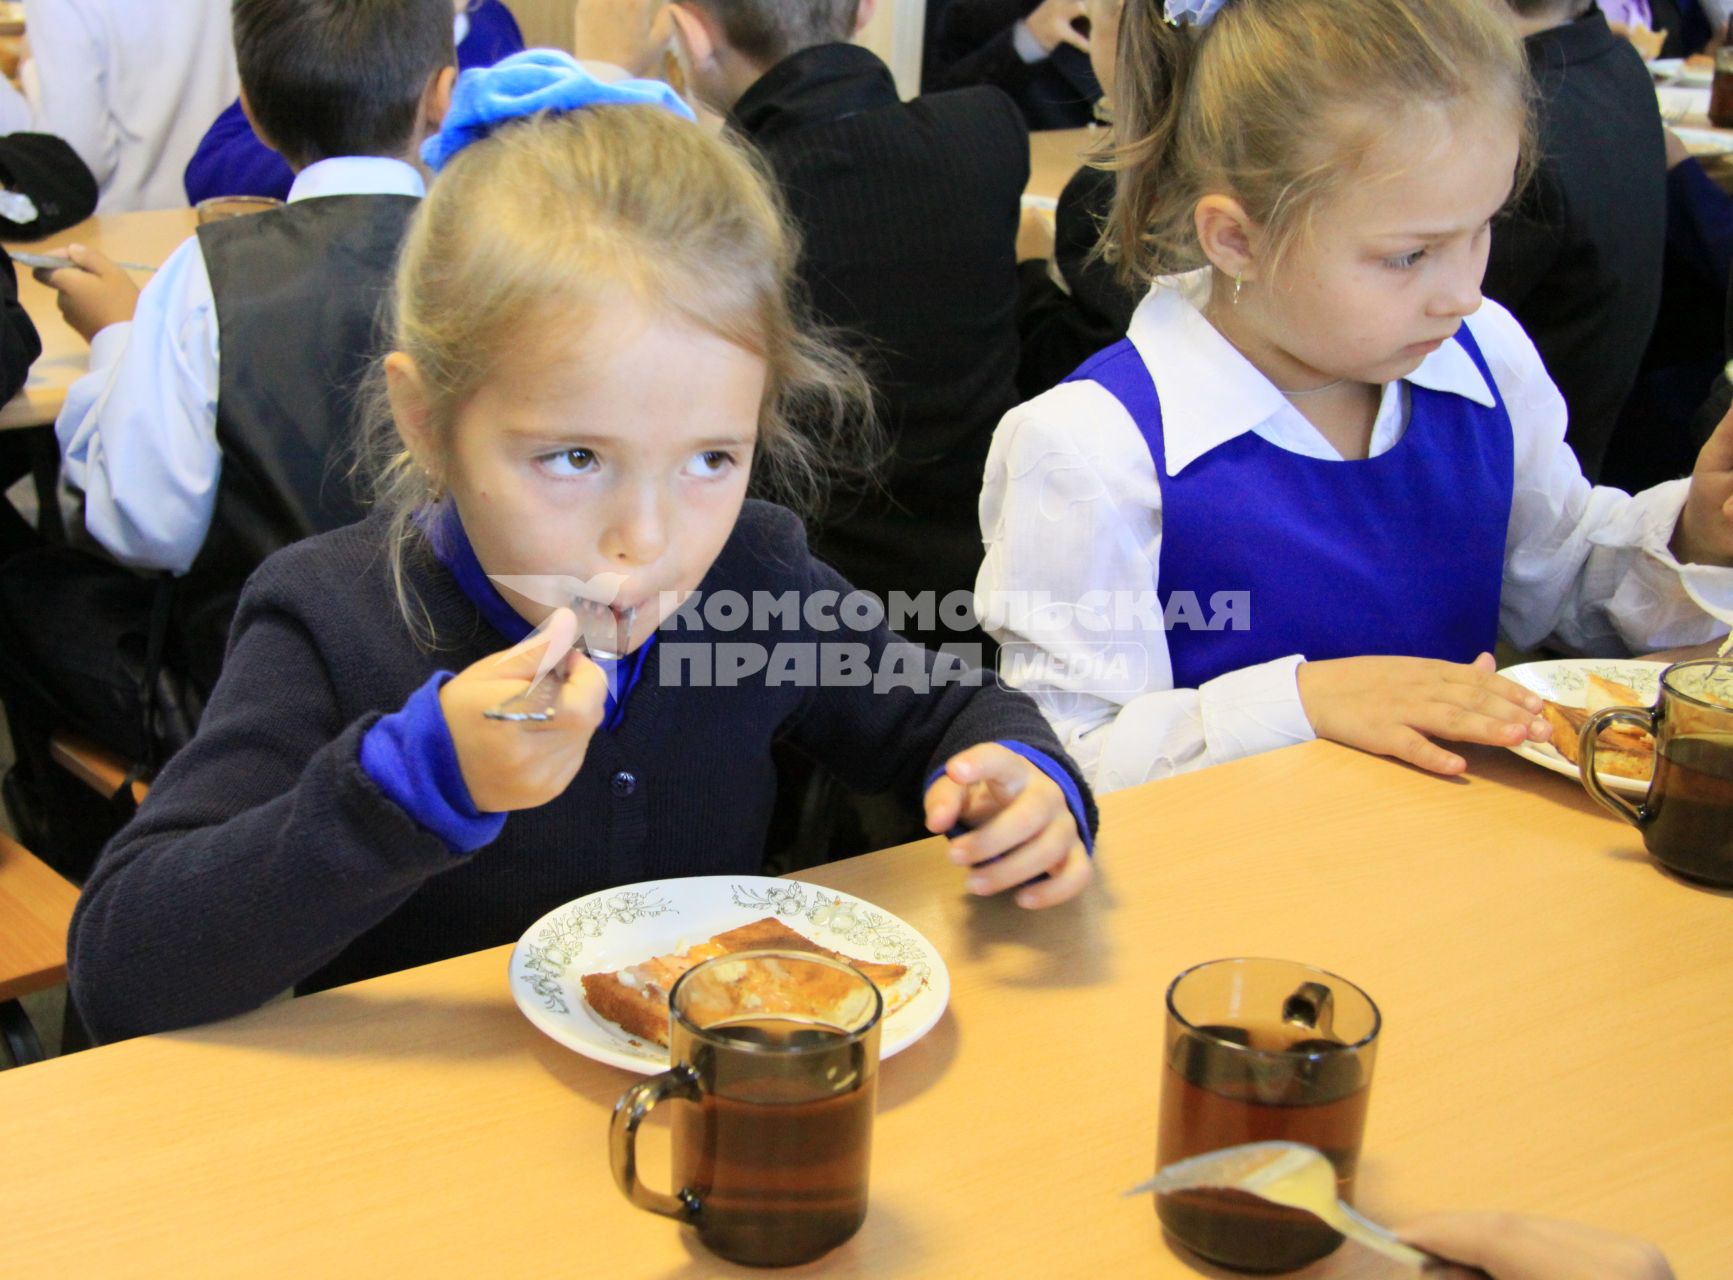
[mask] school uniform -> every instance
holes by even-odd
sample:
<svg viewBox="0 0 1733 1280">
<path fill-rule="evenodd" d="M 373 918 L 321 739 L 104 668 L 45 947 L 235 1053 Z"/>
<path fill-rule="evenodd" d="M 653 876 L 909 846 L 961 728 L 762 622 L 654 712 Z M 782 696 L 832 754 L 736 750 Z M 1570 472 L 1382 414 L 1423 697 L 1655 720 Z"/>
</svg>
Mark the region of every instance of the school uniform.
<svg viewBox="0 0 1733 1280">
<path fill-rule="evenodd" d="M 434 649 L 416 644 L 399 611 L 385 547 L 389 521 L 382 514 L 274 555 L 247 586 L 228 663 L 197 739 L 167 766 L 134 822 L 111 844 L 85 888 L 68 938 L 72 986 L 81 1013 L 100 1040 L 152 1032 L 237 1014 L 288 988 L 313 990 L 510 941 L 547 909 L 606 886 L 671 876 L 757 873 L 775 789 L 770 742 L 789 737 L 859 788 L 918 794 L 951 754 L 983 741 L 1015 742 L 1063 785 L 1082 831 L 1094 830 L 1092 801 L 1031 702 L 994 686 L 948 683 L 927 693 L 855 683 L 800 687 L 765 670 L 734 683 L 696 678 L 684 654 L 718 645 L 861 643 L 874 670 L 896 641 L 882 626 L 867 632 L 818 631 L 805 617 L 716 631 L 701 611 L 625 661 L 636 667 L 568 790 L 545 806 L 507 815 L 478 813 L 468 795 L 437 697 L 445 676 L 502 649 L 527 628 L 493 591 L 449 514 L 407 556 L 406 587 L 438 637 Z M 805 551 L 798 520 L 782 509 L 749 501 L 700 592 L 847 593 L 849 585 Z M 933 671 L 936 656 L 905 645 L 918 670 Z"/>
<path fill-rule="evenodd" d="M 1085 365 L 1073 379 L 1012 411 L 996 433 L 980 510 L 986 549 L 976 604 L 995 639 L 1024 642 L 1050 662 L 1009 671 L 1014 683 L 1032 693 L 1098 790 L 1108 790 L 1313 738 L 1294 674 L 1302 661 L 1388 652 L 1468 662 L 1503 634 L 1522 649 L 1548 642 L 1579 653 L 1614 654 L 1710 641 L 1733 619 L 1733 569 L 1677 564 L 1668 548 L 1688 485 L 1677 481 L 1634 495 L 1588 485 L 1565 441 L 1566 408 L 1533 347 L 1509 313 L 1490 300 L 1408 377 L 1384 387 L 1366 461 L 1344 461 L 1297 409 L 1203 318 L 1210 277 L 1202 271 L 1161 281 L 1138 307 L 1125 340 Z M 1105 676 L 1097 664 L 1107 644 L 1122 662 Z"/>
<path fill-rule="evenodd" d="M 1010 94 L 1032 130 L 1075 128 L 1090 124 L 1103 93 L 1087 54 L 1065 43 L 1048 53 L 1029 31 L 1024 21 L 1042 0 L 949 0 L 937 21 L 937 40 L 931 44 L 923 78 L 924 92 L 989 84 Z"/>
<path fill-rule="evenodd" d="M 1619 414 L 1634 385 L 1660 307 L 1662 268 L 1668 221 L 1665 149 L 1652 80 L 1630 43 L 1612 32 L 1598 10 L 1576 20 L 1526 37 L 1525 47 L 1539 98 L 1539 167 L 1533 183 L 1509 212 L 1495 221 L 1483 292 L 1512 311 L 1534 342 L 1569 408 L 1568 438 L 1588 476 L 1598 479 Z"/>
<path fill-rule="evenodd" d="M 238 91 L 228 0 L 29 0 L 30 57 L 21 74 L 32 111 L 31 128 L 67 139 L 95 176 L 101 190 L 100 212 L 184 207 L 181 175 L 206 128 Z"/>
<path fill-rule="evenodd" d="M 257 195 L 286 199 L 295 176 L 287 161 L 260 141 L 237 98 L 210 125 L 185 168 L 184 187 L 188 202 L 195 204 L 205 199 L 231 195 Z M 500 0 L 484 0 L 458 15 L 454 32 L 458 68 L 487 67 L 524 48 L 523 38 L 513 15 Z"/>
<path fill-rule="evenodd" d="M 973 511 L 992 427 L 1016 399 L 1015 242 L 1029 160 L 1024 125 L 1002 92 L 980 88 L 901 101 L 887 66 L 866 48 L 832 43 L 801 50 L 770 69 L 735 103 L 729 124 L 765 154 L 803 237 L 798 274 L 819 317 L 842 331 L 872 377 L 893 449 L 882 489 L 837 496 L 814 540 L 818 553 L 861 587 L 879 594 L 969 591 L 981 553 Z M 913 637 L 932 642 L 964 638 L 941 630 Z"/>
<path fill-rule="evenodd" d="M 137 760 L 171 750 L 189 736 L 220 665 L 233 610 L 245 577 L 274 549 L 362 515 L 344 474 L 359 384 L 379 345 L 378 320 L 401 239 L 423 189 L 418 171 L 395 160 L 351 156 L 303 170 L 285 208 L 205 226 L 174 252 L 141 293 L 133 321 L 104 328 L 92 342 L 90 372 L 72 386 L 57 426 L 69 529 L 105 555 L 56 546 L 14 557 L 0 572 L 0 612 L 6 613 L 0 688 L 16 720 L 48 729 L 73 728 Z"/>
</svg>

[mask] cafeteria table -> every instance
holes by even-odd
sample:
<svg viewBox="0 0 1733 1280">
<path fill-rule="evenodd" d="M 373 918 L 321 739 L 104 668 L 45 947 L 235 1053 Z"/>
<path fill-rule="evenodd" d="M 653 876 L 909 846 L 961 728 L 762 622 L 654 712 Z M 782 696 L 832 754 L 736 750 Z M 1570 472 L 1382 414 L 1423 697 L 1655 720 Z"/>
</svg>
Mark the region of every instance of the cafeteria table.
<svg viewBox="0 0 1733 1280">
<path fill-rule="evenodd" d="M 36 281 L 29 268 L 14 263 L 19 283 L 19 298 L 38 329 L 44 351 L 32 366 L 26 386 L 0 409 L 0 430 L 51 425 L 58 415 L 68 389 L 88 368 L 89 345 L 60 316 L 54 291 Z M 8 242 L 6 247 L 38 253 L 54 253 L 75 242 L 101 251 L 116 260 L 158 266 L 195 230 L 195 215 L 190 208 L 97 215 L 62 232 L 36 242 Z M 145 273 L 133 273 L 133 280 L 142 286 L 148 278 Z"/>
<path fill-rule="evenodd" d="M 1357 981 L 1379 1002 L 1384 1023 L 1358 1185 L 1360 1208 L 1388 1224 L 1437 1208 L 1499 1208 L 1569 1218 L 1655 1239 L 1685 1280 L 1733 1275 L 1733 1000 L 1733 900 L 1659 873 L 1633 830 L 1596 809 L 1576 784 L 1495 749 L 1470 749 L 1471 775 L 1449 780 L 1320 741 L 1129 789 L 1103 798 L 1098 880 L 1074 903 L 1039 913 L 968 895 L 935 839 L 824 866 L 801 878 L 859 895 L 918 927 L 945 957 L 953 983 L 949 1009 L 930 1033 L 883 1066 L 869 1218 L 856 1238 L 799 1274 L 847 1277 L 1176 1277 L 1213 1273 L 1165 1241 L 1148 1201 L 1120 1195 L 1153 1170 L 1166 983 L 1184 967 L 1216 957 L 1269 955 L 1308 961 Z M 611 1105 L 634 1078 L 545 1039 L 516 1010 L 504 946 L 268 1007 L 216 1025 L 134 1040 L 0 1074 L 0 1146 L 8 1168 L 2 1249 L 7 1277 L 285 1275 L 689 1277 L 756 1274 L 715 1261 L 674 1224 L 629 1207 L 610 1181 L 605 1143 Z M 1397 1275 L 1347 1245 L 1304 1277 Z M 667 1178 L 664 1130 L 642 1142 L 652 1186 Z"/>
</svg>

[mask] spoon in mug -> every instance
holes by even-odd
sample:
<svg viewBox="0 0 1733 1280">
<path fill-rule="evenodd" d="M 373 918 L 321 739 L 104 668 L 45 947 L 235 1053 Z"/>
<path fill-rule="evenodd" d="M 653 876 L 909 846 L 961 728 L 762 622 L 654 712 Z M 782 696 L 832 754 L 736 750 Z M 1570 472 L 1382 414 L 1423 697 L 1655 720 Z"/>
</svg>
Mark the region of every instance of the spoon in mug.
<svg viewBox="0 0 1733 1280">
<path fill-rule="evenodd" d="M 1161 1170 L 1156 1177 L 1127 1190 L 1126 1197 L 1153 1191 L 1159 1195 L 1204 1188 L 1241 1191 L 1272 1203 L 1308 1212 L 1340 1234 L 1385 1257 L 1405 1263 L 1417 1273 L 1452 1265 L 1401 1242 L 1392 1232 L 1367 1220 L 1339 1198 L 1336 1169 L 1319 1150 L 1294 1142 L 1268 1141 L 1232 1147 L 1179 1161 Z"/>
<path fill-rule="evenodd" d="M 582 597 L 574 597 L 568 606 L 576 616 L 578 627 L 572 646 L 598 662 L 618 661 L 629 647 L 636 609 L 629 608 L 617 615 L 608 605 Z M 505 700 L 484 712 L 485 718 L 518 723 L 544 723 L 554 718 L 564 671 L 565 653 L 545 656 L 539 674 L 523 692 Z"/>
</svg>

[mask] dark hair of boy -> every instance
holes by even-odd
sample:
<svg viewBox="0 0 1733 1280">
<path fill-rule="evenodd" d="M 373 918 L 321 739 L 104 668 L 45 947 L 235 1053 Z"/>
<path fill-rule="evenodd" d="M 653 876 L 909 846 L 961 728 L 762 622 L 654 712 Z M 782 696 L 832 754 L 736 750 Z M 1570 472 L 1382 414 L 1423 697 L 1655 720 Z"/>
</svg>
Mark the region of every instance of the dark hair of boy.
<svg viewBox="0 0 1733 1280">
<path fill-rule="evenodd" d="M 860 0 L 693 0 L 718 18 L 729 45 L 755 65 L 767 68 L 798 51 L 812 46 L 847 41 L 853 34 Z"/>
<path fill-rule="evenodd" d="M 234 0 L 231 25 L 246 108 L 261 136 L 298 170 L 325 158 L 359 155 L 398 156 L 410 142 L 426 88 L 439 71 L 455 64 L 453 5 L 450 0 Z"/>
</svg>

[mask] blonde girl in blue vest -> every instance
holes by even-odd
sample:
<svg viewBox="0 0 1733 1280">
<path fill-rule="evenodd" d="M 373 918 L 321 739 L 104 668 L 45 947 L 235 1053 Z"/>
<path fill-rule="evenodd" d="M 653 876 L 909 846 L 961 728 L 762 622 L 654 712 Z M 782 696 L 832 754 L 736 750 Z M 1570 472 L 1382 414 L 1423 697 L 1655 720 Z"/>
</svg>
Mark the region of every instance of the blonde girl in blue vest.
<svg viewBox="0 0 1733 1280">
<path fill-rule="evenodd" d="M 1500 632 L 1523 649 L 1546 643 L 1585 654 L 1625 653 L 1711 640 L 1733 615 L 1732 426 L 1723 422 L 1692 476 L 1634 496 L 1588 485 L 1564 442 L 1565 405 L 1519 325 L 1478 291 L 1495 220 L 1525 171 L 1530 88 L 1521 49 L 1496 6 L 1475 0 L 1124 0 L 1110 163 L 1120 171 L 1107 248 L 1126 276 L 1149 287 L 1124 341 L 1094 357 L 1058 388 L 1010 412 L 996 431 L 981 508 L 986 556 L 977 585 L 979 615 L 1011 654 L 1006 674 L 1036 697 L 1068 748 L 1102 791 L 1320 736 L 1450 774 L 1467 762 L 1435 738 L 1509 746 L 1548 737 L 1536 697 L 1494 673 L 1491 651 Z"/>
</svg>

